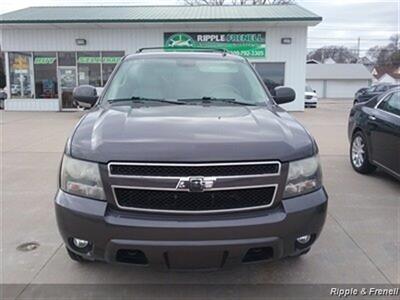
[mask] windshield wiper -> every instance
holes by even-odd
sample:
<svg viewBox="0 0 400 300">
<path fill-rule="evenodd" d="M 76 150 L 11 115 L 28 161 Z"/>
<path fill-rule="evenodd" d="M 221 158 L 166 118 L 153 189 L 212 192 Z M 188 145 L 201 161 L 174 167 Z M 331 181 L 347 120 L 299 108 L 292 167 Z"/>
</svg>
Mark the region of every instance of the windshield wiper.
<svg viewBox="0 0 400 300">
<path fill-rule="evenodd" d="M 204 96 L 206 97 L 198 98 L 192 98 L 178 99 L 178 101 L 183 102 L 189 102 L 194 101 L 192 102 L 200 101 L 204 103 L 219 102 L 231 103 L 234 104 L 248 106 L 257 106 L 255 105 L 257 104 L 238 101 L 236 99 L 232 98 L 222 98 L 210 97 Z"/>
<path fill-rule="evenodd" d="M 109 103 L 121 102 L 125 101 L 129 101 L 142 103 L 149 102 L 154 102 L 167 103 L 179 105 L 186 104 L 178 101 L 162 99 L 150 98 L 135 96 L 134 96 L 130 98 L 120 98 L 108 100 Z"/>
</svg>

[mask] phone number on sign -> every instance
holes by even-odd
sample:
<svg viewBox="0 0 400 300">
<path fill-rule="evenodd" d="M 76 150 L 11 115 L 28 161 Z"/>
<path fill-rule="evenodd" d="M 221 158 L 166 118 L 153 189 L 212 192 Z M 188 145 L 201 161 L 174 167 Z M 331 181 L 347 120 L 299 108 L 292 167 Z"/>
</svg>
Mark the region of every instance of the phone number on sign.
<svg viewBox="0 0 400 300">
<path fill-rule="evenodd" d="M 265 51 L 263 50 L 233 50 L 232 53 L 238 55 L 248 57 L 264 57 L 265 55 Z"/>
</svg>

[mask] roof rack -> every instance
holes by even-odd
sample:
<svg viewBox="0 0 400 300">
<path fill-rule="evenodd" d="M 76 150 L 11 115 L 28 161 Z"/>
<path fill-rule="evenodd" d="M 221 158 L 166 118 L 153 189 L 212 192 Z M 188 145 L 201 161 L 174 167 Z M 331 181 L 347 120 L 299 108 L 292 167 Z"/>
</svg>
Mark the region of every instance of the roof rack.
<svg viewBox="0 0 400 300">
<path fill-rule="evenodd" d="M 141 53 L 148 50 L 157 50 L 180 51 L 184 51 L 203 52 L 215 52 L 222 53 L 225 57 L 228 53 L 227 49 L 221 48 L 215 48 L 195 47 L 148 47 L 146 48 L 141 48 L 136 51 L 136 53 Z"/>
</svg>

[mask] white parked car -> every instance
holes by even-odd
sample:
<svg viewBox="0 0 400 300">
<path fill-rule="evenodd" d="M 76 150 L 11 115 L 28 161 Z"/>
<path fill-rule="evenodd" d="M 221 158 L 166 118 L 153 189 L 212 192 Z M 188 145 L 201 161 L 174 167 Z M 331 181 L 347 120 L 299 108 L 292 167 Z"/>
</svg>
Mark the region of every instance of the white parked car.
<svg viewBox="0 0 400 300">
<path fill-rule="evenodd" d="M 311 88 L 311 86 L 307 85 L 306 84 L 305 91 L 305 107 L 312 107 L 316 108 L 318 103 L 318 97 L 316 91 Z"/>
</svg>

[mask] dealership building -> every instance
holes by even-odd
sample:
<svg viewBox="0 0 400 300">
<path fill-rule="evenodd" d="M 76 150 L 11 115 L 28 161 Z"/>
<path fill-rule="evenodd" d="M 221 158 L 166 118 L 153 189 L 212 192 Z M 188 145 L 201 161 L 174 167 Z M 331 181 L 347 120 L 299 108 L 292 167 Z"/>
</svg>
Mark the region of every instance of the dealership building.
<svg viewBox="0 0 400 300">
<path fill-rule="evenodd" d="M 270 5 L 266 6 L 162 6 L 32 7 L 0 15 L 1 46 L 4 53 L 8 96 L 5 105 L 6 110 L 54 111 L 75 109 L 71 93 L 76 85 L 89 84 L 98 87 L 104 86 L 116 65 L 124 55 L 135 53 L 139 48 L 150 47 L 189 47 L 222 48 L 245 57 L 253 64 L 268 87 L 272 90 L 275 86 L 284 85 L 294 88 L 297 96 L 295 101 L 284 106 L 290 110 L 303 110 L 306 79 L 307 32 L 309 26 L 315 26 L 322 21 L 321 17 L 297 5 Z"/>
</svg>

